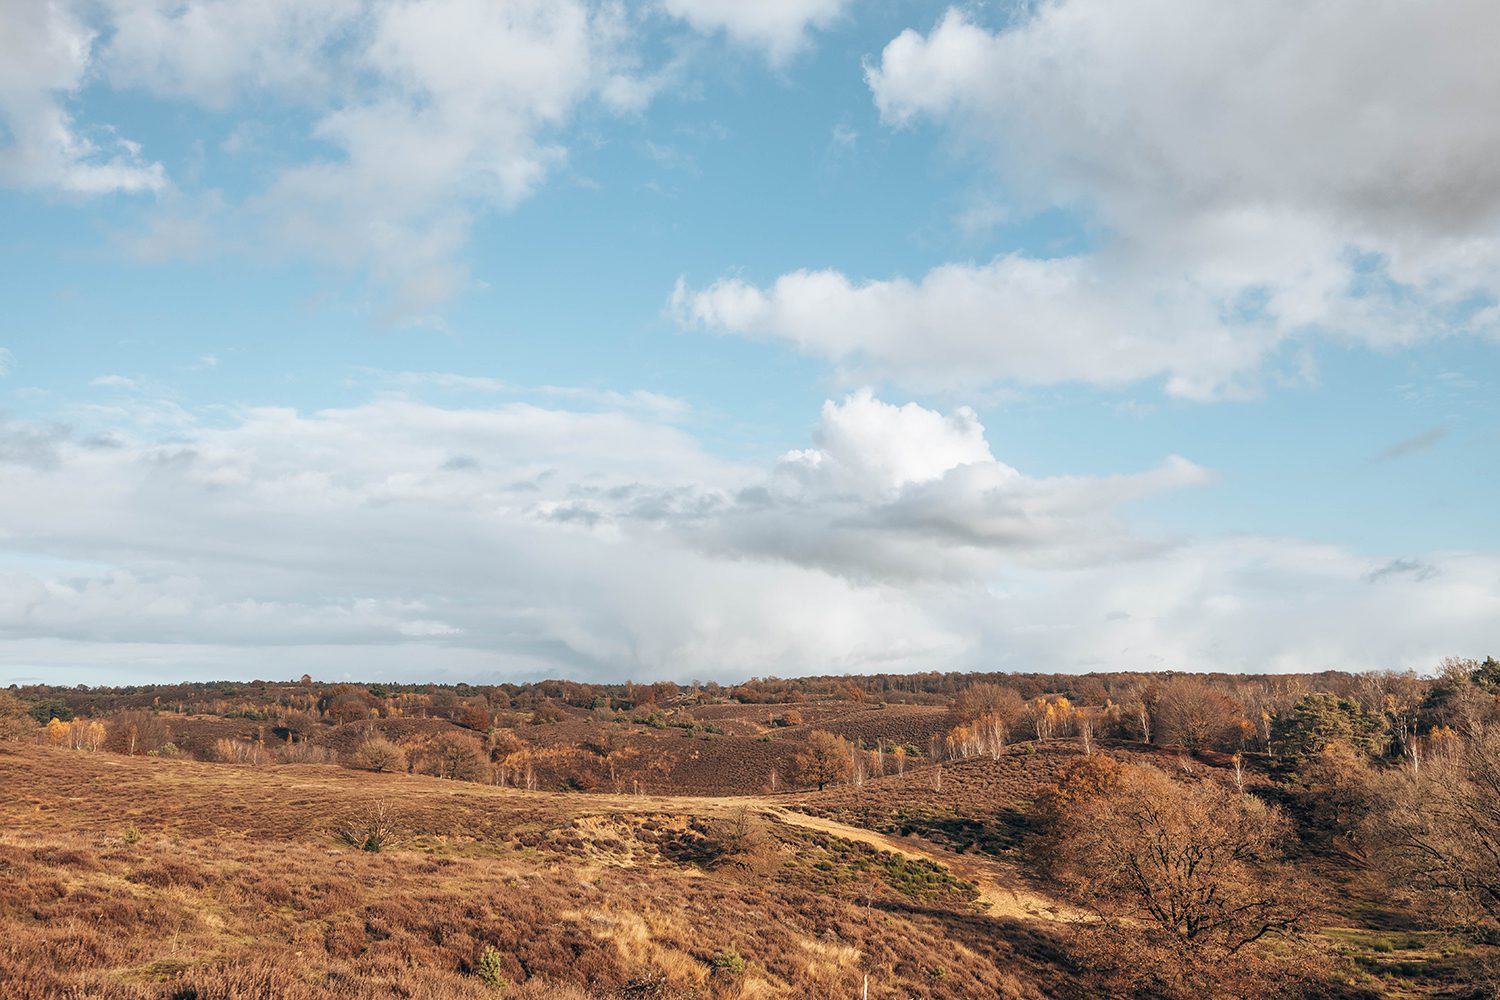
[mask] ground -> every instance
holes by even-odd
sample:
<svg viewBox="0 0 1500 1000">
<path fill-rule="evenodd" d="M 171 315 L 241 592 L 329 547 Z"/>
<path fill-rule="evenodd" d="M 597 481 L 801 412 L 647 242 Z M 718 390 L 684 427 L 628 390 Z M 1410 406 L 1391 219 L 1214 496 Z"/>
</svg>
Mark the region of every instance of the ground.
<svg viewBox="0 0 1500 1000">
<path fill-rule="evenodd" d="M 240 765 L 80 751 L 22 743 L 0 744 L 0 990 L 5 1000 L 375 997 L 737 998 L 828 996 L 881 998 L 1108 997 L 1110 988 L 1075 961 L 1074 936 L 1093 919 L 1083 900 L 1065 900 L 1029 858 L 1036 796 L 1085 753 L 1076 740 L 1019 743 L 991 756 L 935 764 L 918 756 L 945 716 L 933 707 L 844 704 L 796 705 L 802 722 L 783 724 L 789 706 L 699 706 L 630 723 L 581 717 L 513 730 L 537 765 L 536 791 L 353 770 L 332 763 Z M 1380 901 L 1361 884 L 1357 861 L 1310 845 L 1298 860 L 1319 903 L 1311 939 L 1338 995 L 1461 996 L 1463 946 Z M 786 788 L 791 761 L 813 728 L 914 748 L 902 774 L 888 755 L 886 774 L 816 792 Z M 1104 740 L 1096 752 L 1163 767 L 1183 781 L 1230 781 L 1227 758 Z M 314 741 L 331 755 L 348 750 L 373 728 L 407 741 L 460 730 L 443 719 L 394 719 L 319 728 Z M 176 739 L 190 752 L 231 737 L 275 741 L 263 722 L 176 716 Z"/>
<path fill-rule="evenodd" d="M 152 759 L 11 744 L 0 748 L 1 977 L 11 997 L 478 997 L 574 987 L 599 996 L 722 997 L 857 995 L 868 975 L 870 997 L 1087 996 L 1067 974 L 1068 963 L 1049 902 L 1030 894 L 1006 895 L 998 868 L 952 862 L 945 852 L 801 814 L 760 797 L 691 798 L 525 792 L 407 775 L 372 775 L 328 765 L 241 766 Z M 376 854 L 351 847 L 336 831 L 364 819 L 378 803 L 396 817 L 400 843 Z M 475 974 L 486 948 L 495 948 L 505 985 L 498 990 Z"/>
</svg>

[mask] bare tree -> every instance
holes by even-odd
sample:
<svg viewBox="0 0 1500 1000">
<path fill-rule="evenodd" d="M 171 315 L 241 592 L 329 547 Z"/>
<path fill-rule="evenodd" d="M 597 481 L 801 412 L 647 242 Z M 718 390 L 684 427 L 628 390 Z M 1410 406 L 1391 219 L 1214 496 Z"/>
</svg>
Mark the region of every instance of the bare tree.
<svg viewBox="0 0 1500 1000">
<path fill-rule="evenodd" d="M 454 734 L 442 734 L 430 741 L 424 749 L 421 759 L 421 771 L 444 779 L 480 782 L 488 780 L 488 757 L 479 741 L 473 737 Z"/>
<path fill-rule="evenodd" d="M 1188 749 L 1199 749 L 1226 746 L 1236 741 L 1241 711 L 1239 704 L 1232 698 L 1200 681 L 1185 677 L 1177 677 L 1161 686 L 1156 712 L 1157 737 L 1160 742 L 1179 744 Z"/>
<path fill-rule="evenodd" d="M 118 713 L 111 719 L 108 727 L 109 733 L 106 745 L 111 749 L 127 755 L 145 754 L 162 748 L 171 738 L 170 726 L 155 713 L 131 710 Z"/>
<path fill-rule="evenodd" d="M 1425 753 L 1422 767 L 1389 771 L 1377 788 L 1377 807 L 1370 810 L 1361 838 L 1395 893 L 1419 900 L 1425 911 L 1451 927 L 1472 929 L 1490 937 L 1500 933 L 1500 776 L 1500 726 L 1476 720 L 1455 736 L 1440 739 Z"/>
<path fill-rule="evenodd" d="M 954 700 L 953 711 L 959 722 L 965 722 L 979 719 L 985 716 L 993 716 L 1007 728 L 1013 727 L 1025 718 L 1026 702 L 1015 689 L 992 683 L 980 683 L 971 685 L 960 692 Z"/>
<path fill-rule="evenodd" d="M 1220 961 L 1268 935 L 1295 929 L 1308 911 L 1305 894 L 1293 891 L 1281 857 L 1290 826 L 1278 810 L 1254 797 L 1238 795 L 1213 782 L 1182 783 L 1153 768 L 1128 766 L 1120 770 L 1116 786 L 1080 800 L 1059 816 L 1052 834 L 1057 874 L 1105 917 L 1149 927 L 1162 942 L 1191 961 Z"/>
</svg>

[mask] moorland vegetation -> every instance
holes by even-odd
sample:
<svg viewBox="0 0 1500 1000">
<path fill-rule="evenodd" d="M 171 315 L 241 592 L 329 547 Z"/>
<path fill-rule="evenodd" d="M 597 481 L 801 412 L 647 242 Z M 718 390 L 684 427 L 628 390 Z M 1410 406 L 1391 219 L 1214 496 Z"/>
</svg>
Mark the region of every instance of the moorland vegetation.
<svg viewBox="0 0 1500 1000">
<path fill-rule="evenodd" d="M 857 997 L 1490 997 L 1500 986 L 1500 662 L 1452 658 L 1427 675 L 1388 673 L 1253 676 L 1174 673 L 872 675 L 693 684 L 364 685 L 261 681 L 106 688 L 29 686 L 0 691 L 0 979 L 7 997 L 193 998 L 246 997 Z"/>
</svg>

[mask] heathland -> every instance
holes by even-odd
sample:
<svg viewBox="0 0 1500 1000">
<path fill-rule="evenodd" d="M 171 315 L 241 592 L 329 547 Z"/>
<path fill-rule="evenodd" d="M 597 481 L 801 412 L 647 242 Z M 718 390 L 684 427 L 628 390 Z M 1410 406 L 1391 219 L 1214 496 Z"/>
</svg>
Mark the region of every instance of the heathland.
<svg viewBox="0 0 1500 1000">
<path fill-rule="evenodd" d="M 1431 677 L 1386 673 L 1259 677 L 1171 674 L 873 676 L 759 680 L 740 685 L 356 685 L 300 681 L 0 691 L 0 996 L 30 998 L 574 997 L 581 998 L 1377 997 L 1496 996 L 1500 900 L 1500 663 L 1449 659 Z"/>
</svg>

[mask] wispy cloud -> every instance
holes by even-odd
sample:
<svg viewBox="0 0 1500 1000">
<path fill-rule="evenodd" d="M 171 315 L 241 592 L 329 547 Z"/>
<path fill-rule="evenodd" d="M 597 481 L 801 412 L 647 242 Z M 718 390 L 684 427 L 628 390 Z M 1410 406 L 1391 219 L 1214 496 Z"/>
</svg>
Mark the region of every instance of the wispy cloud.
<svg viewBox="0 0 1500 1000">
<path fill-rule="evenodd" d="M 1380 451 L 1373 460 L 1377 462 L 1386 462 L 1405 458 L 1431 450 L 1445 439 L 1450 432 L 1446 426 L 1437 426 L 1395 443 Z"/>
</svg>

